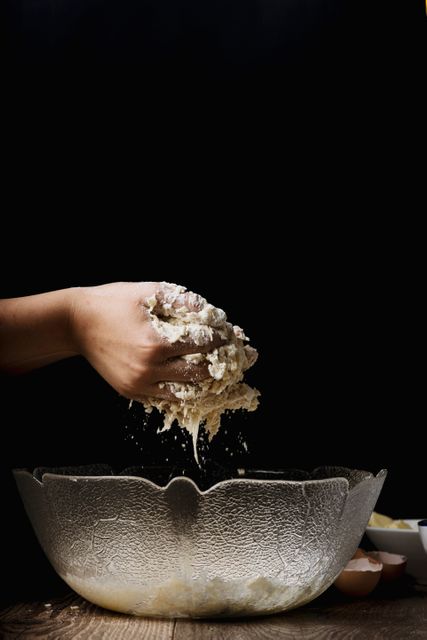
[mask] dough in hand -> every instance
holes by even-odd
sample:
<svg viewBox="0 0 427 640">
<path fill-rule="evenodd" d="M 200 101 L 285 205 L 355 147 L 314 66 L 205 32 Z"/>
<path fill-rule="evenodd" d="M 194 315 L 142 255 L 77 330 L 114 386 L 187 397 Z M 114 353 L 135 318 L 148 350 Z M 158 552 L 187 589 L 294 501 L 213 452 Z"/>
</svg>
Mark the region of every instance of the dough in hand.
<svg viewBox="0 0 427 640">
<path fill-rule="evenodd" d="M 259 391 L 242 382 L 245 371 L 254 364 L 258 356 L 257 351 L 246 343 L 248 339 L 241 328 L 228 322 L 224 311 L 211 305 L 199 295 L 189 292 L 190 308 L 179 303 L 185 288 L 174 284 L 162 283 L 162 289 L 147 301 L 150 316 L 154 329 L 172 343 L 189 339 L 200 346 L 211 342 L 214 332 L 227 341 L 221 346 L 207 353 L 199 353 L 182 356 L 183 362 L 200 363 L 207 362 L 210 377 L 204 380 L 190 383 L 174 382 L 163 383 L 177 399 L 172 401 L 153 397 L 148 397 L 141 400 L 147 412 L 151 412 L 154 406 L 164 415 L 164 429 L 170 428 L 175 419 L 181 427 L 188 430 L 193 440 L 195 457 L 198 462 L 196 443 L 200 426 L 204 424 L 210 439 L 216 434 L 220 426 L 221 416 L 225 411 L 241 409 L 254 412 L 258 405 Z"/>
</svg>

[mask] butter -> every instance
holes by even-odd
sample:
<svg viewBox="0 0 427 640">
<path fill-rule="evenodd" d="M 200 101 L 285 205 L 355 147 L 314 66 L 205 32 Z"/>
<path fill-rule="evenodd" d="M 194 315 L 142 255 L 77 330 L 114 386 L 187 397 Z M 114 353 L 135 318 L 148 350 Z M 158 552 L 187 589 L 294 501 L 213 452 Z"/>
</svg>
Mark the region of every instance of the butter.
<svg viewBox="0 0 427 640">
<path fill-rule="evenodd" d="M 411 529 L 411 526 L 402 520 L 394 520 L 387 516 L 374 512 L 373 512 L 369 521 L 368 526 L 375 527 L 387 528 L 406 529 Z"/>
</svg>

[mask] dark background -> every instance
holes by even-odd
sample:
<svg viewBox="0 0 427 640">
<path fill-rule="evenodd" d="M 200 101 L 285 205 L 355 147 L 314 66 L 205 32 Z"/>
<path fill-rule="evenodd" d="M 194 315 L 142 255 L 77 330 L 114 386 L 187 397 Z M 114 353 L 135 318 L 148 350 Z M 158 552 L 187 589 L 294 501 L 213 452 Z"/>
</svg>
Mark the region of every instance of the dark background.
<svg viewBox="0 0 427 640">
<path fill-rule="evenodd" d="M 226 311 L 231 321 L 243 327 L 261 356 L 247 379 L 263 393 L 257 413 L 233 415 L 212 444 L 211 456 L 223 464 L 271 468 L 335 464 L 389 472 L 377 509 L 395 517 L 426 517 L 421 470 L 426 453 L 419 439 L 425 426 L 417 364 L 421 338 L 418 301 L 422 295 L 419 231 L 409 216 L 420 209 L 415 191 L 425 182 L 418 161 L 423 129 L 421 87 L 425 72 L 425 21 L 423 3 L 407 3 L 397 11 L 388 4 L 327 2 L 286 4 L 280 3 L 179 3 L 148 2 L 61 3 L 81 14 L 53 13 L 44 2 L 6 3 L 6 58 L 4 134 L 4 216 L 1 229 L 0 296 L 20 296 L 74 285 L 91 285 L 120 280 L 164 280 L 186 285 Z M 181 461 L 189 441 L 178 429 L 158 438 L 155 418 L 143 429 L 143 413 L 132 411 L 83 359 L 75 358 L 17 378 L 2 378 L 2 428 L 1 467 L 4 563 L 2 571 L 5 598 L 46 597 L 61 585 L 38 547 L 11 478 L 11 468 L 108 462 L 116 466 Z M 241 434 L 250 448 L 246 457 L 235 434 Z M 281 331 L 272 331 L 271 318 Z"/>
<path fill-rule="evenodd" d="M 318 0 L 277 2 L 273 0 L 242 0 L 207 2 L 201 3 L 194 0 L 125 0 L 119 3 L 108 0 L 19 0 L 6 0 L 2 5 L 2 43 L 6 48 L 6 69 L 16 64 L 35 68 L 38 64 L 51 65 L 60 70 L 91 67 L 91 75 L 96 77 L 101 66 L 119 65 L 121 75 L 127 66 L 137 65 L 140 76 L 133 74 L 133 81 L 145 83 L 152 74 L 160 71 L 168 76 L 185 74 L 188 69 L 200 68 L 199 83 L 208 72 L 235 75 L 236 71 L 261 69 L 263 73 L 274 68 L 277 80 L 282 77 L 283 67 L 325 74 L 338 64 L 343 69 L 342 80 L 348 76 L 349 64 L 356 64 L 366 77 L 363 62 L 368 63 L 380 82 L 392 73 L 395 78 L 402 66 L 407 74 L 411 72 L 405 62 L 410 60 L 412 68 L 425 30 L 425 7 L 422 0 L 412 0 L 402 3 L 339 0 Z"/>
<path fill-rule="evenodd" d="M 6 0 L 4 4 L 6 34 L 10 57 L 16 62 L 33 65 L 39 63 L 70 64 L 107 63 L 155 65 L 177 66 L 194 65 L 215 66 L 227 64 L 239 65 L 282 64 L 298 57 L 328 52 L 327 42 L 338 41 L 343 45 L 351 32 L 358 30 L 359 49 L 366 46 L 366 37 L 374 33 L 376 25 L 380 24 L 385 31 L 394 11 L 402 22 L 411 12 L 421 14 L 423 3 L 406 3 L 408 7 L 396 9 L 377 3 L 375 9 L 370 2 L 339 2 L 335 0 L 313 0 L 306 2 L 291 0 L 281 4 L 272 0 L 241 0 L 198 3 L 188 0 L 177 3 L 170 0 L 126 0 L 119 4 L 110 0 L 65 1 L 47 0 L 22 0 L 18 3 Z"/>
</svg>

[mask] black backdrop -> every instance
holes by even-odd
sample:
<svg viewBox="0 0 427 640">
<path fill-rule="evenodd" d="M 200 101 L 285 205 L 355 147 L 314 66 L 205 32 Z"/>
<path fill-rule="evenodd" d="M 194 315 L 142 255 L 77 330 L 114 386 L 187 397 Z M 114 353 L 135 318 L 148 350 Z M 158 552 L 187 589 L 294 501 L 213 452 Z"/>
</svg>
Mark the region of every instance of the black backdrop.
<svg viewBox="0 0 427 640">
<path fill-rule="evenodd" d="M 403 4 L 399 3 L 341 0 L 311 0 L 307 2 L 262 0 L 241 0 L 208 2 L 161 0 L 125 0 L 119 4 L 110 0 L 22 0 L 18 2 L 6 0 L 2 4 L 2 43 L 6 48 L 6 68 L 13 64 L 34 66 L 40 63 L 82 68 L 93 64 L 98 72 L 100 65 L 124 65 L 136 66 L 146 74 L 161 67 L 164 73 L 172 67 L 180 73 L 195 65 L 202 69 L 202 78 L 208 69 L 226 72 L 231 68 L 280 67 L 278 79 L 283 67 L 309 60 L 310 67 L 320 70 L 340 62 L 349 54 L 358 62 L 366 58 L 383 78 L 391 61 L 394 74 L 402 64 L 410 51 L 415 51 L 419 45 L 416 41 L 423 37 L 425 8 L 423 0 L 409 0 Z"/>
<path fill-rule="evenodd" d="M 6 39 L 10 54 L 16 62 L 25 64 L 46 63 L 79 65 L 106 63 L 171 66 L 200 65 L 218 67 L 230 64 L 234 65 L 281 64 L 289 59 L 316 51 L 318 55 L 327 51 L 327 42 L 335 39 L 338 30 L 345 32 L 339 38 L 342 45 L 349 36 L 349 23 L 363 28 L 365 36 L 369 33 L 371 21 L 367 21 L 365 10 L 369 8 L 370 19 L 381 14 L 368 3 L 339 2 L 335 0 L 313 0 L 303 3 L 290 0 L 284 3 L 277 3 L 271 0 L 221 1 L 203 3 L 187 0 L 178 3 L 171 0 L 126 0 L 119 4 L 110 0 L 63 1 L 49 0 L 23 0 L 19 3 L 6 0 L 3 6 L 5 11 Z M 392 9 L 388 9 L 380 18 L 385 22 Z"/>
</svg>

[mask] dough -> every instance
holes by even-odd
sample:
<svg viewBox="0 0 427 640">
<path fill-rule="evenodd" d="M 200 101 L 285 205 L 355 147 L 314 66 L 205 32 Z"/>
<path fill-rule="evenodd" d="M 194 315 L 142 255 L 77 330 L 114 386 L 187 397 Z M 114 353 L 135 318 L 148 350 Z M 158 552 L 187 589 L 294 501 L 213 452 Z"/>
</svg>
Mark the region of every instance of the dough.
<svg viewBox="0 0 427 640">
<path fill-rule="evenodd" d="M 318 576 L 310 585 L 287 585 L 283 578 L 264 576 L 235 579 L 189 575 L 174 576 L 162 583 L 143 582 L 135 583 L 130 576 L 124 579 L 119 576 L 105 576 L 81 577 L 65 573 L 63 578 L 74 590 L 88 600 L 105 608 L 130 614 L 143 616 L 186 617 L 241 616 L 274 613 L 299 606 L 310 600 L 321 591 L 322 576 Z"/>
<path fill-rule="evenodd" d="M 169 429 L 175 420 L 192 435 L 195 457 L 198 462 L 196 443 L 200 426 L 203 422 L 210 439 L 216 434 L 220 426 L 221 416 L 225 411 L 241 409 L 253 411 L 257 408 L 259 391 L 242 382 L 246 370 L 254 364 L 258 356 L 257 350 L 244 343 L 249 341 L 240 327 L 231 325 L 227 320 L 224 311 L 211 305 L 202 297 L 191 292 L 187 293 L 190 309 L 181 303 L 185 287 L 162 282 L 162 289 L 147 301 L 149 313 L 155 330 L 171 342 L 190 340 L 201 346 L 209 342 L 216 331 L 228 342 L 208 353 L 200 353 L 182 356 L 183 361 L 195 363 L 208 362 L 210 377 L 200 382 L 188 383 L 167 382 L 163 384 L 176 396 L 176 401 L 150 397 L 142 401 L 146 411 L 150 413 L 155 406 L 164 416 L 164 428 Z"/>
</svg>

